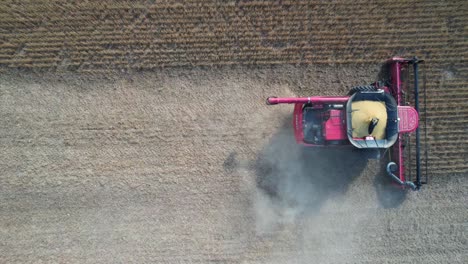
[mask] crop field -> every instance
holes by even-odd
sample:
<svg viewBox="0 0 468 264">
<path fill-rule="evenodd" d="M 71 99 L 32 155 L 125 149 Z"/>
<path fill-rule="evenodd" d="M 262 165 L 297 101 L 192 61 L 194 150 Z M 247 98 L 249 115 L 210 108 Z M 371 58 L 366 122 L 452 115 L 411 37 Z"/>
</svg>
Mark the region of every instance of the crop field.
<svg viewBox="0 0 468 264">
<path fill-rule="evenodd" d="M 0 263 L 128 263 L 466 263 L 468 258 L 468 31 L 468 4 L 464 1 L 163 1 L 14 1 L 0 1 L 0 229 Z M 388 184 L 378 161 L 366 159 L 349 151 L 304 149 L 294 143 L 291 125 L 292 106 L 265 106 L 265 98 L 272 96 L 345 95 L 350 87 L 374 82 L 384 75 L 382 64 L 390 56 L 414 56 L 425 60 L 420 69 L 421 86 L 426 88 L 421 124 L 427 137 L 424 142 L 429 182 L 418 192 L 403 192 Z"/>
</svg>

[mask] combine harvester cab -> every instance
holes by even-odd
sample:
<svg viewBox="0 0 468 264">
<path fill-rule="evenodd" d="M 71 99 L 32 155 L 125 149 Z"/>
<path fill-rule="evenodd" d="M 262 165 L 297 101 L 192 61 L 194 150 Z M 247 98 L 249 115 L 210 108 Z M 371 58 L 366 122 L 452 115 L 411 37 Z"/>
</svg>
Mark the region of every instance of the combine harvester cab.
<svg viewBox="0 0 468 264">
<path fill-rule="evenodd" d="M 353 87 L 347 96 L 335 96 L 325 97 L 321 96 L 292 98 L 284 98 L 270 97 L 266 100 L 268 105 L 281 104 L 294 104 L 293 124 L 295 136 L 297 143 L 310 147 L 352 146 L 372 153 L 376 152 L 379 158 L 382 149 L 389 158 L 386 168 L 386 173 L 400 186 L 414 190 L 418 190 L 421 186 L 419 123 L 418 70 L 418 65 L 421 61 L 417 59 L 392 58 L 387 62 L 390 72 L 391 80 L 387 87 L 379 82 L 371 85 Z M 413 182 L 405 177 L 405 139 L 407 134 L 416 132 L 416 178 Z M 409 70 L 409 65 L 413 65 L 414 73 L 414 107 L 407 105 L 408 85 L 402 85 L 401 72 Z"/>
</svg>

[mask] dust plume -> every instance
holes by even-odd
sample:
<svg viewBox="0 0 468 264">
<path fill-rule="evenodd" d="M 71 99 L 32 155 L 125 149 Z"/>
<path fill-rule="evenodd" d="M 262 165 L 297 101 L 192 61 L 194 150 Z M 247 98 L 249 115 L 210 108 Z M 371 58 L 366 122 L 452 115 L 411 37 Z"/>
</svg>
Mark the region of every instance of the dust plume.
<svg viewBox="0 0 468 264">
<path fill-rule="evenodd" d="M 295 142 L 290 120 L 288 117 L 282 127 L 274 136 L 259 155 L 254 166 L 257 186 L 260 193 L 269 199 L 274 207 L 285 208 L 287 215 L 292 214 L 298 216 L 303 214 L 308 215 L 313 215 L 319 212 L 326 200 L 333 197 L 337 197 L 345 193 L 352 180 L 366 167 L 367 161 L 358 150 L 346 147 L 332 147 L 328 148 L 306 147 L 300 145 Z"/>
<path fill-rule="evenodd" d="M 362 215 L 355 214 L 358 206 L 342 199 L 351 183 L 361 172 L 365 168 L 367 161 L 358 150 L 344 147 L 326 148 L 319 148 L 303 147 L 295 142 L 290 118 L 286 118 L 282 127 L 271 139 L 259 155 L 254 166 L 257 186 L 254 204 L 254 210 L 256 218 L 256 231 L 259 236 L 287 231 L 295 237 L 295 247 L 298 252 L 293 259 L 288 259 L 287 262 L 311 262 L 310 256 L 324 255 L 324 259 L 317 263 L 325 263 L 329 255 L 334 255 L 332 263 L 351 255 L 353 237 L 349 237 L 350 229 L 357 227 Z"/>
</svg>

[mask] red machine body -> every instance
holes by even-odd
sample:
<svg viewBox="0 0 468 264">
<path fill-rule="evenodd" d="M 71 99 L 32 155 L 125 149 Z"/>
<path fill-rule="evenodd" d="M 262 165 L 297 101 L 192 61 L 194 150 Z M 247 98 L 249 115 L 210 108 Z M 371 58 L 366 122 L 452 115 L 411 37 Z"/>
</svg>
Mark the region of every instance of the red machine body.
<svg viewBox="0 0 468 264">
<path fill-rule="evenodd" d="M 387 61 L 390 71 L 391 80 L 388 86 L 377 83 L 371 85 L 354 87 L 347 96 L 315 96 L 311 97 L 285 98 L 270 97 L 266 100 L 268 105 L 281 104 L 294 104 L 293 123 L 295 139 L 300 144 L 313 147 L 342 146 L 353 146 L 360 149 L 391 149 L 391 160 L 387 165 L 387 173 L 401 185 L 415 190 L 420 188 L 421 184 L 420 176 L 419 137 L 418 84 L 418 65 L 421 61 L 416 58 L 408 59 L 394 57 Z M 361 101 L 385 102 L 387 119 L 385 126 L 385 137 L 378 139 L 370 134 L 362 137 L 357 137 L 353 134 L 352 117 L 352 103 Z M 403 153 L 405 145 L 404 146 L 403 134 L 416 132 L 417 154 L 417 177 L 415 182 L 408 181 L 405 175 L 404 157 Z M 414 95 L 415 103 L 414 107 L 406 104 L 404 96 L 407 92 L 407 86 L 403 86 L 401 78 L 401 72 L 408 69 L 413 64 L 415 79 L 414 83 L 415 87 Z M 369 123 L 369 132 L 373 129 Z"/>
</svg>

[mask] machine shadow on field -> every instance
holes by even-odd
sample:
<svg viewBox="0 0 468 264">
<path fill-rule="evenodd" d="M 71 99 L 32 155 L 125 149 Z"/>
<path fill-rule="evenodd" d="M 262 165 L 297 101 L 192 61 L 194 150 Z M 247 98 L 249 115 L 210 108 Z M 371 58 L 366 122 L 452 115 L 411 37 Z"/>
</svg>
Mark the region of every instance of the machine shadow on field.
<svg viewBox="0 0 468 264">
<path fill-rule="evenodd" d="M 253 165 L 256 176 L 257 188 L 267 196 L 276 207 L 287 209 L 292 209 L 301 214 L 313 214 L 318 212 L 327 199 L 345 194 L 350 184 L 363 170 L 367 163 L 367 159 L 363 157 L 361 152 L 351 148 L 342 146 L 326 148 L 320 147 L 305 147 L 295 142 L 291 118 L 287 118 L 280 129 L 271 139 L 259 154 Z"/>
<path fill-rule="evenodd" d="M 390 65 L 387 63 L 383 63 L 381 66 L 377 76 L 377 80 L 386 82 L 390 80 L 391 76 L 390 75 Z"/>
</svg>

